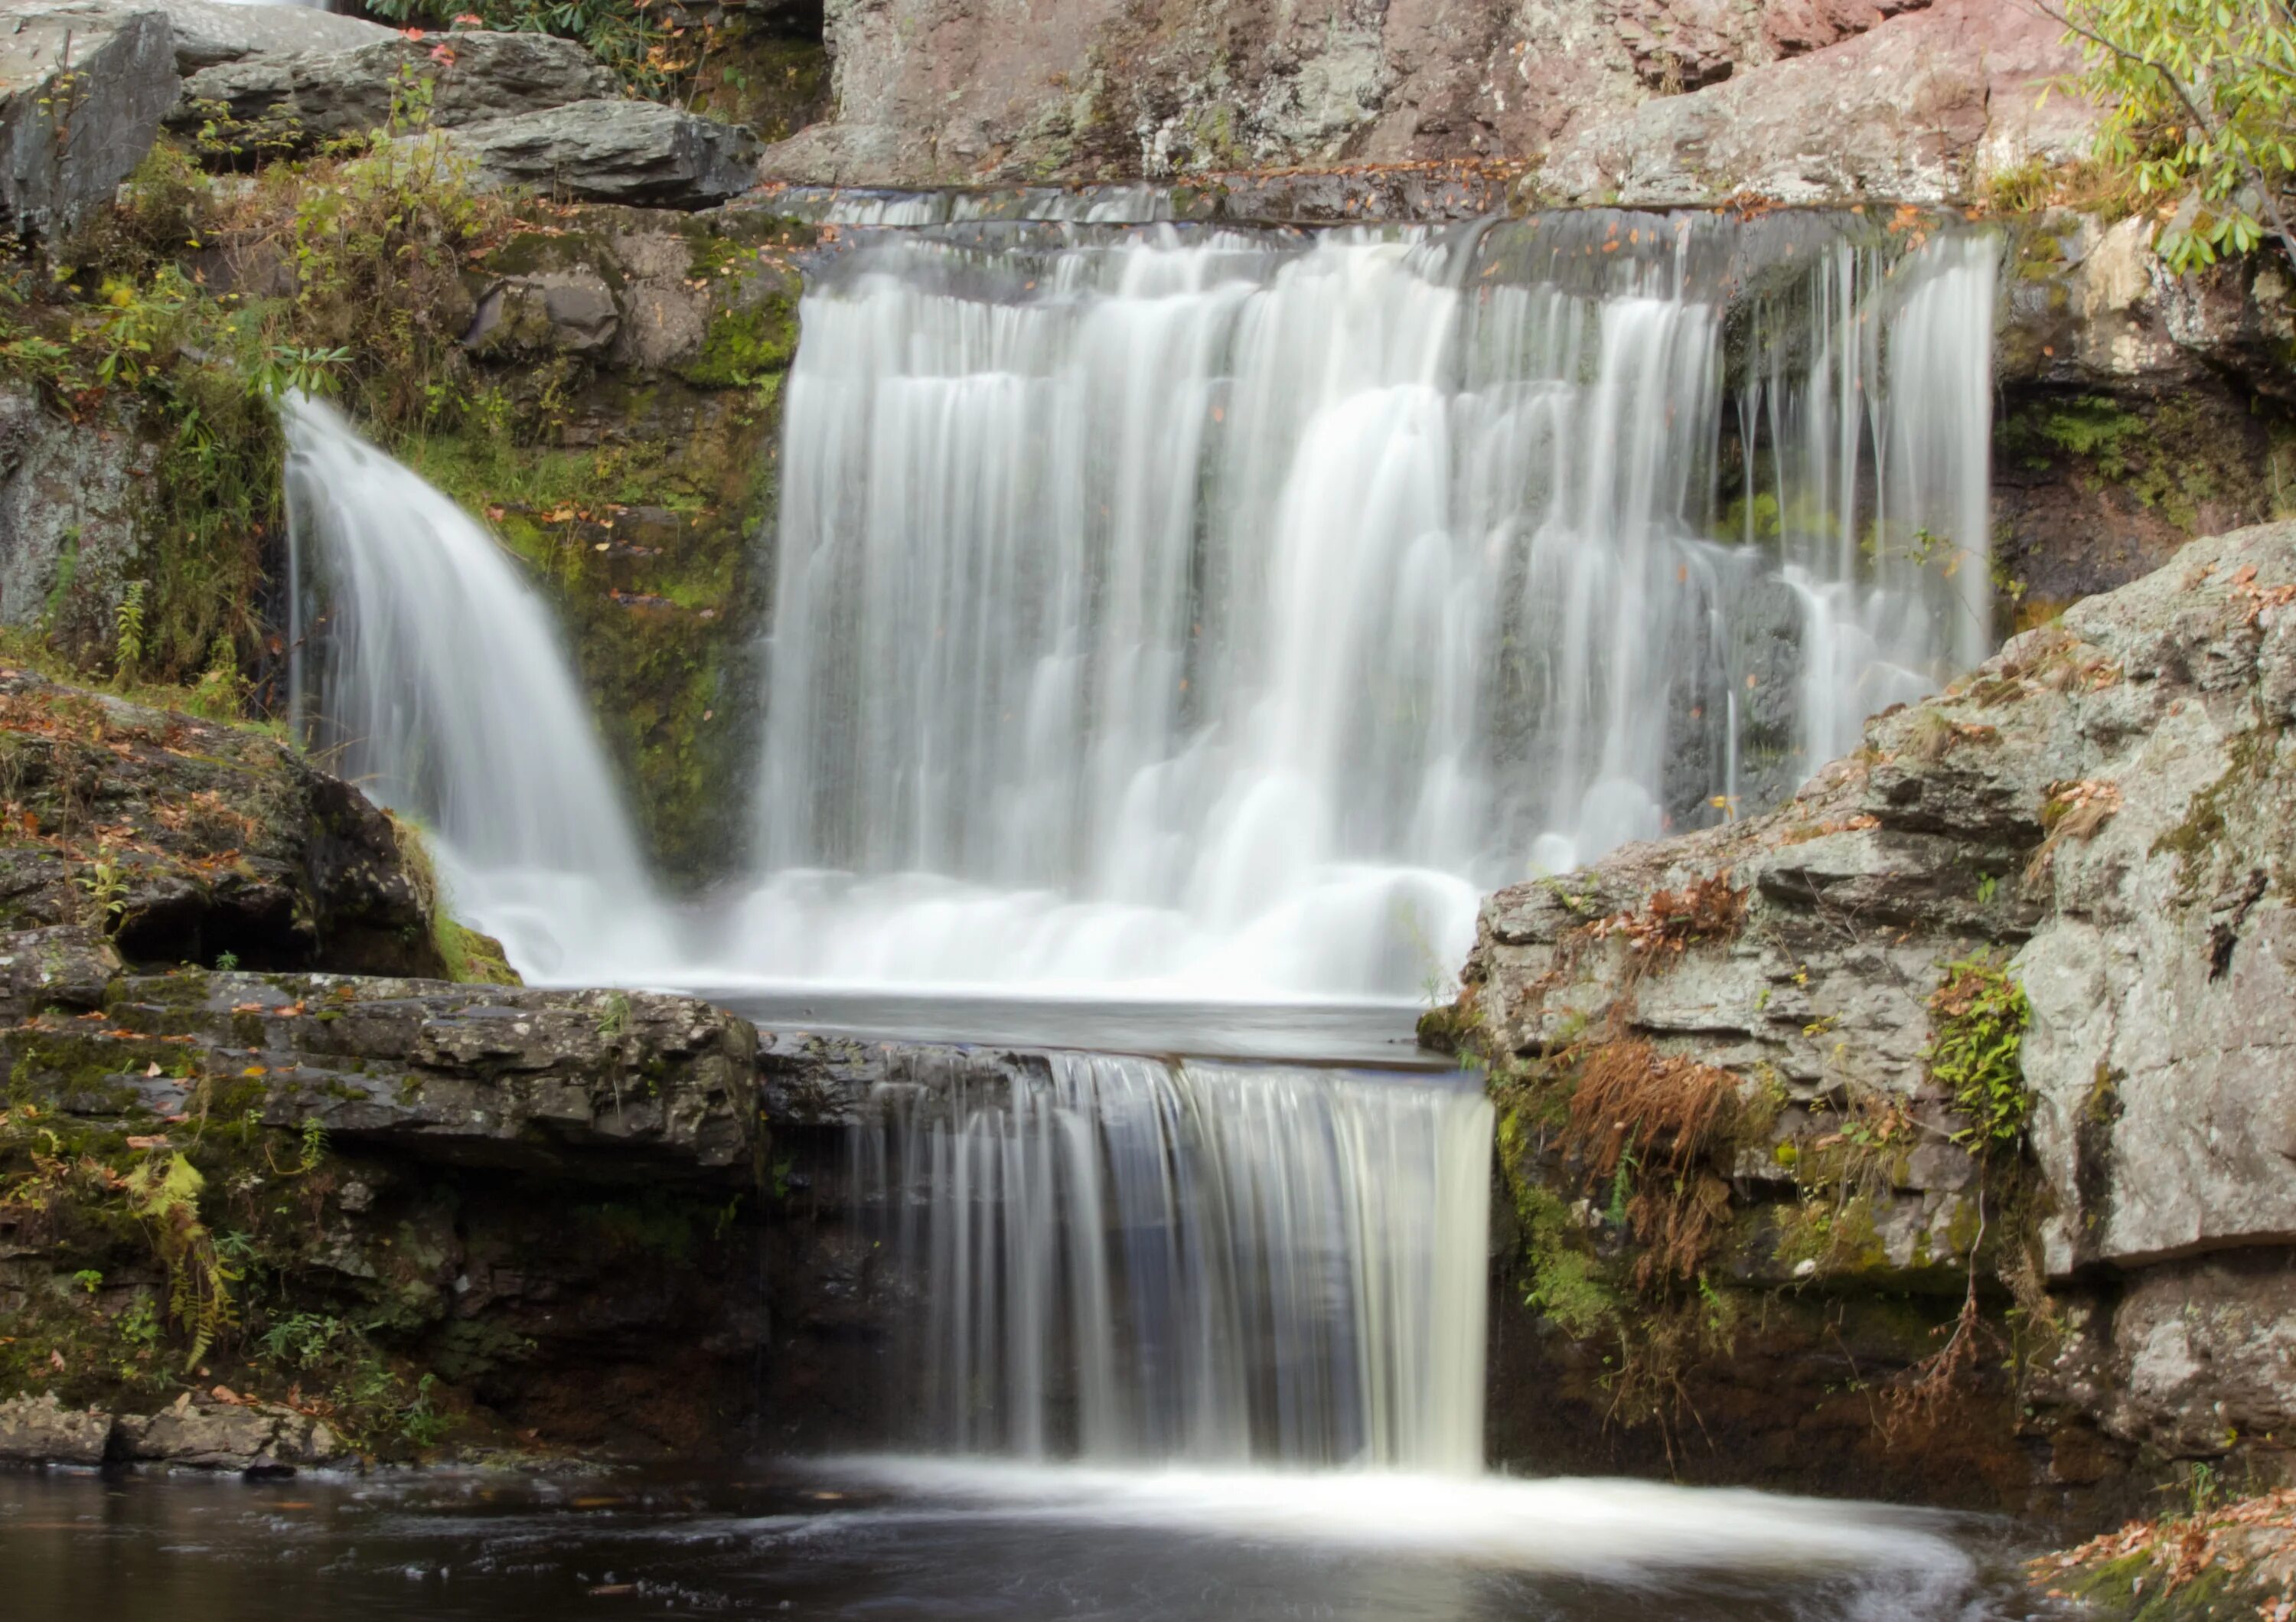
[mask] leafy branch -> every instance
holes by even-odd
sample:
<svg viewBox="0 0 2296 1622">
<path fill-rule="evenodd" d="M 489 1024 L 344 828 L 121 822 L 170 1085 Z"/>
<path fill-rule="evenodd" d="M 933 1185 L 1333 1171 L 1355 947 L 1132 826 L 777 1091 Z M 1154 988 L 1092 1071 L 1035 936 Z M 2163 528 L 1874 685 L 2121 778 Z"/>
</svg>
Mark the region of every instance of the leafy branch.
<svg viewBox="0 0 2296 1622">
<path fill-rule="evenodd" d="M 2184 201 L 2158 242 L 2161 258 L 2178 274 L 2212 264 L 2226 252 L 2245 255 L 2270 236 L 2296 268 L 2296 235 L 2284 208 L 2284 191 L 2296 170 L 2296 10 L 2288 0 L 2025 0 L 2082 45 L 2087 61 L 2082 86 L 2107 114 L 2100 142 L 2103 156 L 2133 169 L 2141 193 L 2183 194 Z"/>
</svg>

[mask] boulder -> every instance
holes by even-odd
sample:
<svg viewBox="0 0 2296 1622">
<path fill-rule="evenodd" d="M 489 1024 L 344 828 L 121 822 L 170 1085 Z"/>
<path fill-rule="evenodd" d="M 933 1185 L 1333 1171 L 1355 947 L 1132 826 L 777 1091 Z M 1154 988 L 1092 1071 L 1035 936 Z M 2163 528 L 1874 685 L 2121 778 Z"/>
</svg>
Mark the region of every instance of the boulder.
<svg viewBox="0 0 2296 1622">
<path fill-rule="evenodd" d="M 23 1011 L 55 1004 L 94 1006 L 116 954 L 135 962 L 209 962 L 226 953 L 251 967 L 299 968 L 324 962 L 345 969 L 441 973 L 427 870 L 402 847 L 398 826 L 358 793 L 258 731 L 153 709 L 0 669 L 0 727 L 8 822 L 0 831 L 0 1009 Z"/>
<path fill-rule="evenodd" d="M 298 1468 L 351 1463 L 355 1456 L 322 1419 L 283 1407 L 195 1396 L 186 1391 L 167 1408 L 148 1416 L 124 1416 L 118 1421 L 119 1452 L 123 1460 L 193 1470 L 236 1472 L 254 1476 L 292 1475 Z"/>
<path fill-rule="evenodd" d="M 91 1466 L 102 1463 L 113 1429 L 112 1416 L 99 1410 L 66 1409 L 52 1391 L 0 1402 L 0 1462 L 24 1464 L 65 1464 Z"/>
<path fill-rule="evenodd" d="M 0 232 L 45 235 L 70 228 L 93 208 L 109 202 L 118 184 L 144 159 L 177 90 L 168 20 L 160 11 L 97 0 L 22 0 L 0 16 Z"/>
<path fill-rule="evenodd" d="M 2083 102 L 2051 84 L 2079 68 L 2078 53 L 2062 42 L 2060 26 L 2025 8 L 1983 0 L 1938 0 L 1934 5 L 1883 21 L 1845 43 L 1750 69 L 1695 94 L 1655 97 L 1629 111 L 1589 123 L 1554 146 L 1522 186 L 1527 201 L 1544 206 L 1617 203 L 1633 207 L 1706 207 L 1739 195 L 1800 205 L 1873 200 L 1931 202 L 1966 196 L 1988 175 L 2009 172 L 2034 160 L 2057 164 L 2085 155 L 2094 124 Z"/>
<path fill-rule="evenodd" d="M 2292 1349 L 2281 1331 L 2296 1267 L 2296 911 L 2286 890 L 2296 785 L 2296 524 L 2281 523 L 2193 543 L 2153 575 L 2075 606 L 1925 703 L 1876 717 L 1859 755 L 1829 767 L 1777 811 L 1677 840 L 1623 848 L 1584 871 L 1500 892 L 1485 905 L 1460 1006 L 1429 1028 L 1461 1030 L 1499 1062 L 1567 1068 L 1587 1043 L 1629 1042 L 1724 1070 L 1765 1102 L 1765 1140 L 1737 1151 L 1725 1266 L 1741 1282 L 1924 1289 L 1924 1268 L 1948 1261 L 2049 1290 L 2058 1339 L 2020 1396 L 2029 1413 L 2073 1414 L 2079 1434 L 2189 1457 L 2285 1427 Z M 1960 1101 L 1932 1069 L 1942 987 L 1972 958 L 1996 965 L 2028 999 L 2019 1069 L 2025 1129 L 2014 1174 L 1972 1162 Z M 1743 898 L 1743 919 L 1646 954 L 1635 944 L 1700 886 L 1729 886 Z M 1912 1135 L 1864 1192 L 1819 1175 L 1879 1120 Z M 1856 1213 L 1857 1241 L 1809 1246 L 1811 1200 Z M 2020 1206 L 1998 1190 L 2014 1176 L 2029 1192 Z M 1521 1159 L 1515 1176 L 1553 1176 Z"/>
<path fill-rule="evenodd" d="M 225 0 L 137 0 L 150 8 L 166 12 L 170 26 L 177 70 L 187 77 L 204 69 L 253 57 L 299 53 L 343 51 L 400 37 L 398 29 L 315 5 L 236 4 Z"/>
<path fill-rule="evenodd" d="M 755 184 L 758 143 L 751 133 L 655 102 L 630 100 L 592 99 L 539 111 L 462 125 L 446 132 L 445 138 L 473 161 L 483 179 L 496 185 L 526 185 L 546 193 L 586 201 L 684 209 L 709 208 L 738 195 Z"/>
<path fill-rule="evenodd" d="M 114 401 L 72 420 L 45 404 L 38 387 L 28 381 L 0 382 L 0 624 L 20 628 L 49 617 L 53 629 L 68 635 L 78 628 L 66 615 L 56 624 L 50 605 L 61 578 L 108 582 L 132 577 L 140 543 L 139 523 L 149 507 L 148 482 L 156 464 L 148 437 L 138 434 L 133 411 Z"/>
<path fill-rule="evenodd" d="M 578 43 L 538 33 L 467 32 L 418 40 L 388 31 L 382 38 L 348 50 L 260 53 L 201 70 L 183 81 L 182 101 L 170 116 L 170 125 L 192 130 L 212 124 L 218 137 L 234 143 L 291 150 L 387 127 L 398 117 L 446 128 L 611 95 L 614 78 Z M 429 85 L 428 106 L 418 110 L 407 107 L 407 86 L 419 80 Z"/>
</svg>

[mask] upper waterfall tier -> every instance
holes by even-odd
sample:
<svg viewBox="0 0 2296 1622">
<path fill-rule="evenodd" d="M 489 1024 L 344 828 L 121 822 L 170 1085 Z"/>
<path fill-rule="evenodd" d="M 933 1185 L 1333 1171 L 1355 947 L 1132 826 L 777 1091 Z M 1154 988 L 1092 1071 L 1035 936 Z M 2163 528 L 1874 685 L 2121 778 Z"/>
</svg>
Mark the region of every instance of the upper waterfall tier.
<svg viewBox="0 0 2296 1622">
<path fill-rule="evenodd" d="M 1850 217 L 1656 217 L 1593 213 L 1434 233 L 1323 235 L 952 225 L 931 233 L 873 232 L 815 278 L 788 395 L 758 849 L 764 878 L 727 966 L 775 979 L 1159 986 L 1210 995 L 1406 993 L 1464 952 L 1479 891 L 1782 796 L 1813 766 L 1854 744 L 1863 716 L 1932 687 L 1989 644 L 1987 497 L 1995 242 L 1974 233 L 1923 242 Z"/>
</svg>

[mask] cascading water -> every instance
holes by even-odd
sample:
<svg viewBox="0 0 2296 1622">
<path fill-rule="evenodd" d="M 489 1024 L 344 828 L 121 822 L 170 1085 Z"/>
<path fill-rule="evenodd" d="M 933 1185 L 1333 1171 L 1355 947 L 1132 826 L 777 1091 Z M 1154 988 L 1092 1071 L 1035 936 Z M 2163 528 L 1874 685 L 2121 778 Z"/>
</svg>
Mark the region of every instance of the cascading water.
<svg viewBox="0 0 2296 1622">
<path fill-rule="evenodd" d="M 1485 1246 L 1493 1110 L 1476 1085 L 1391 1077 L 1054 1053 L 1004 1085 L 886 1089 L 882 1129 L 857 1135 L 857 1185 L 870 1204 L 883 1257 L 922 1303 L 903 1359 L 901 1394 L 920 1401 L 916 1439 L 954 1451 L 1119 1462 L 1361 1464 L 1459 1474 L 1481 1466 Z"/>
<path fill-rule="evenodd" d="M 282 404 L 288 444 L 285 482 L 290 537 L 291 715 L 294 730 L 322 759 L 381 802 L 426 824 L 458 912 L 502 941 L 529 979 L 617 981 L 660 974 L 672 959 L 670 941 L 616 783 L 548 612 L 501 548 L 447 497 L 361 438 L 332 407 L 293 395 Z"/>
<path fill-rule="evenodd" d="M 1983 236 L 1853 241 L 1848 224 L 1593 215 L 1429 234 L 1064 233 L 1054 243 L 984 226 L 880 233 L 815 278 L 789 389 L 758 841 L 763 881 L 722 955 L 729 967 L 773 981 L 1135 990 L 1193 996 L 1399 995 L 1461 959 L 1481 891 L 1781 794 L 1853 740 L 1863 715 L 1931 687 L 1980 652 L 1989 631 L 1985 522 L 1994 244 Z"/>
</svg>

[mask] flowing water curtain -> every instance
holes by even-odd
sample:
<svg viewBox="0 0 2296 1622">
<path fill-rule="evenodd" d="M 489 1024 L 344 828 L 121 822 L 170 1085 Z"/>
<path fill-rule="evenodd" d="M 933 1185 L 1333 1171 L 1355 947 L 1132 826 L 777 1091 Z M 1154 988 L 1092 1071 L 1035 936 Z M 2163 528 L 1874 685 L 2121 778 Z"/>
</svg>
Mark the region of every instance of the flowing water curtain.
<svg viewBox="0 0 2296 1622">
<path fill-rule="evenodd" d="M 1743 520 L 1750 541 L 1774 541 L 1802 610 L 1797 758 L 1802 771 L 1855 748 L 1866 715 L 1926 693 L 1982 659 L 1992 647 L 1990 529 L 1991 344 L 1999 243 L 1988 233 L 1947 235 L 1899 258 L 1842 243 L 1827 255 L 1794 308 L 1756 311 L 1757 337 L 1740 398 L 1742 438 L 1749 451 Z"/>
<path fill-rule="evenodd" d="M 882 1129 L 857 1135 L 857 1184 L 901 1289 L 922 1303 L 895 1364 L 902 1386 L 890 1407 L 919 1415 L 917 1439 L 944 1450 L 1128 1462 L 1363 1464 L 1465 1473 L 1480 1469 L 1490 1107 L 1472 1085 L 1057 1053 L 997 1085 L 966 1080 L 886 1089 Z"/>
<path fill-rule="evenodd" d="M 502 548 L 450 499 L 361 438 L 330 406 L 292 395 L 281 405 L 287 426 L 291 721 L 321 762 L 432 832 L 457 905 L 480 927 L 502 937 L 518 968 L 543 979 L 659 975 L 672 960 L 666 930 L 624 803 L 549 611 Z"/>
<path fill-rule="evenodd" d="M 1987 637 L 1984 519 L 1993 243 L 1948 235 L 1922 248 L 1808 218 L 1775 225 L 1596 216 L 1471 232 L 1295 237 L 1140 232 L 1059 241 L 902 235 L 866 250 L 808 295 L 789 408 L 758 840 L 767 881 L 743 948 L 765 972 L 987 979 L 1162 978 L 1201 987 L 1398 993 L 1462 949 L 1479 891 L 1781 794 L 1855 738 L 1857 719 L 1974 659 Z M 1735 395 L 1741 513 L 1720 512 L 1726 399 Z M 1772 291 L 1750 302 L 1733 286 L 1751 264 Z"/>
</svg>

